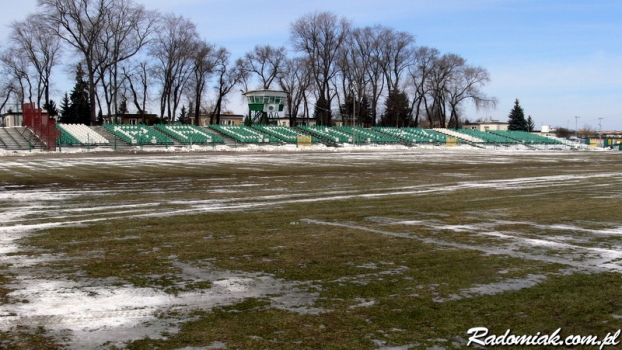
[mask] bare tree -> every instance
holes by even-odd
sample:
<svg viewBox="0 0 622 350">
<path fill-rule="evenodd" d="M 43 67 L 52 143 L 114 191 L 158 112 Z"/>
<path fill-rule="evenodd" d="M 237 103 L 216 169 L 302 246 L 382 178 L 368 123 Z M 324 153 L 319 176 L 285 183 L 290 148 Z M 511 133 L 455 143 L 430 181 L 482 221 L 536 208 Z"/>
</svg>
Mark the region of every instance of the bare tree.
<svg viewBox="0 0 622 350">
<path fill-rule="evenodd" d="M 38 0 L 38 5 L 42 8 L 41 13 L 50 30 L 81 54 L 87 69 L 89 97 L 91 108 L 91 124 L 96 124 L 96 75 L 100 62 L 97 62 L 97 47 L 100 43 L 102 33 L 106 28 L 108 13 L 112 7 L 113 0 Z"/>
<path fill-rule="evenodd" d="M 194 125 L 200 125 L 201 103 L 208 77 L 213 73 L 216 64 L 215 51 L 215 47 L 212 45 L 204 41 L 198 41 L 194 54 L 194 63 L 192 81 L 194 97 L 194 112 L 195 116 Z"/>
<path fill-rule="evenodd" d="M 283 74 L 279 75 L 279 85 L 283 90 L 288 91 L 287 104 L 287 111 L 289 112 L 290 126 L 294 127 L 297 123 L 297 118 L 300 105 L 304 102 L 310 86 L 312 82 L 310 72 L 308 61 L 305 58 L 297 57 L 290 59 L 286 59 L 283 66 L 284 66 Z"/>
<path fill-rule="evenodd" d="M 148 87 L 150 84 L 150 78 L 148 62 L 142 61 L 132 66 L 122 66 L 122 71 L 125 78 L 124 80 L 127 84 L 132 97 L 132 100 L 142 120 L 143 124 L 145 124 L 145 113 L 146 103 L 148 99 Z"/>
<path fill-rule="evenodd" d="M 414 37 L 411 33 L 395 31 L 393 28 L 381 28 L 378 38 L 380 45 L 380 53 L 378 58 L 386 81 L 388 90 L 390 95 L 394 91 L 399 91 L 403 89 L 400 83 L 402 77 L 405 70 L 413 64 L 414 41 Z"/>
<path fill-rule="evenodd" d="M 360 29 L 355 29 L 352 33 L 353 44 L 358 54 L 362 59 L 362 63 L 366 73 L 365 86 L 359 84 L 357 94 L 359 99 L 358 101 L 359 105 L 362 101 L 361 96 L 364 94 L 370 96 L 372 126 L 376 124 L 378 117 L 378 112 L 379 102 L 384 91 L 385 83 L 381 57 L 383 44 L 381 40 L 381 35 L 385 27 L 379 26 L 367 27 Z"/>
<path fill-rule="evenodd" d="M 338 51 L 350 32 L 350 22 L 344 18 L 340 18 L 329 12 L 316 12 L 302 17 L 291 24 L 291 40 L 296 51 L 306 53 L 309 62 L 317 96 L 316 101 L 316 116 L 320 125 L 329 125 L 331 117 L 331 102 L 333 95 L 330 88 L 330 84 L 337 71 L 335 63 L 338 55 Z"/>
<path fill-rule="evenodd" d="M 584 124 L 584 126 L 578 130 L 577 134 L 581 137 L 586 138 L 590 137 L 594 137 L 598 134 L 597 133 L 596 129 L 592 126 L 588 124 Z"/>
<path fill-rule="evenodd" d="M 436 48 L 420 47 L 414 51 L 414 64 L 408 67 L 410 82 L 412 89 L 412 99 L 411 110 L 414 115 L 413 122 L 416 127 L 420 125 L 420 116 L 422 109 L 422 104 L 427 106 L 428 87 L 430 87 L 427 80 L 431 79 L 431 73 L 439 58 L 440 53 Z"/>
<path fill-rule="evenodd" d="M 464 102 L 470 100 L 478 110 L 482 108 L 496 108 L 497 102 L 496 98 L 488 96 L 481 91 L 481 87 L 490 82 L 490 77 L 488 71 L 481 67 L 474 67 L 466 65 L 459 68 L 451 78 L 447 85 L 447 92 L 448 96 L 447 101 L 450 108 L 450 117 L 449 124 L 455 127 L 459 127 L 459 106 Z"/>
<path fill-rule="evenodd" d="M 11 86 L 16 95 L 16 99 L 19 104 L 24 104 L 24 101 L 33 102 L 33 85 L 29 69 L 29 65 L 25 56 L 21 55 L 16 47 L 8 47 L 2 52 L 0 52 L 0 64 L 2 65 L 3 75 L 7 77 L 8 81 L 8 86 Z"/>
<path fill-rule="evenodd" d="M 48 27 L 44 24 L 42 16 L 37 14 L 31 14 L 23 21 L 11 23 L 11 40 L 14 44 L 16 49 L 25 57 L 36 74 L 36 81 L 37 87 L 36 102 L 38 107 L 42 106 L 41 100 L 43 99 L 43 105 L 47 105 L 50 101 L 50 78 L 53 67 L 58 64 L 60 45 L 60 41 L 59 37 L 53 34 Z"/>
<path fill-rule="evenodd" d="M 124 61 L 136 55 L 148 42 L 155 28 L 157 17 L 156 13 L 145 9 L 143 5 L 138 5 L 129 0 L 111 0 L 111 8 L 106 12 L 105 21 L 105 28 L 102 32 L 95 52 L 98 70 L 98 79 L 101 83 L 108 114 L 116 114 L 118 106 L 118 91 L 120 83 L 119 79 L 123 79 L 123 75 L 119 71 L 119 65 Z"/>
<path fill-rule="evenodd" d="M 431 70 L 426 89 L 432 104 L 429 105 L 427 97 L 425 103 L 426 112 L 430 126 L 436 126 L 444 128 L 447 126 L 448 86 L 451 80 L 460 68 L 465 65 L 465 60 L 460 56 L 453 54 L 445 54 L 436 61 Z"/>
<path fill-rule="evenodd" d="M 210 116 L 210 124 L 220 124 L 220 116 L 223 104 L 226 100 L 226 95 L 236 86 L 246 79 L 247 72 L 243 60 L 239 58 L 232 66 L 230 62 L 230 52 L 224 48 L 220 48 L 216 51 L 215 58 L 215 63 L 214 70 L 216 81 L 215 89 L 216 97 L 215 105 Z"/>
<path fill-rule="evenodd" d="M 169 121 L 174 120 L 179 103 L 189 78 L 192 73 L 193 56 L 198 39 L 198 35 L 195 24 L 188 19 L 171 14 L 164 16 L 156 38 L 151 46 L 149 51 L 156 61 L 154 68 L 154 74 L 156 78 L 161 84 L 160 107 L 160 117 L 164 118 L 166 111 L 166 116 Z"/>
<path fill-rule="evenodd" d="M 16 88 L 13 80 L 9 79 L 6 75 L 2 74 L 0 77 L 0 114 L 9 101 L 12 95 L 14 95 L 16 91 Z"/>
<path fill-rule="evenodd" d="M 286 58 L 286 49 L 282 46 L 278 48 L 275 48 L 269 45 L 262 46 L 258 45 L 252 51 L 247 53 L 244 59 L 245 67 L 249 72 L 257 75 L 261 81 L 261 85 L 262 89 L 270 89 L 271 84 L 283 73 L 284 65 Z"/>
<path fill-rule="evenodd" d="M 365 37 L 360 29 L 355 29 L 346 39 L 340 50 L 336 63 L 338 67 L 338 73 L 335 77 L 340 80 L 335 82 L 336 90 L 338 94 L 339 106 L 343 106 L 339 95 L 343 96 L 344 102 L 349 101 L 349 105 L 359 105 L 366 91 L 369 77 L 369 67 L 372 62 L 375 61 L 372 50 L 372 46 L 369 38 Z M 350 108 L 347 112 L 343 110 L 341 112 L 344 124 L 355 119 L 354 110 Z"/>
</svg>

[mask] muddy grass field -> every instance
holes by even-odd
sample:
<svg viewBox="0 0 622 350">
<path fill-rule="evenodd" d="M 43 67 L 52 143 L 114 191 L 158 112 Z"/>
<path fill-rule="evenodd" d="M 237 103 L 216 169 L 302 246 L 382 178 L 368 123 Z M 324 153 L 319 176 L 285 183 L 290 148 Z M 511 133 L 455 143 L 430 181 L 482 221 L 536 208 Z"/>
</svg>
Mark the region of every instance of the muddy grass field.
<svg viewBox="0 0 622 350">
<path fill-rule="evenodd" d="M 560 336 L 594 335 L 602 338 L 622 328 L 622 152 L 420 150 L 401 152 L 342 153 L 77 155 L 0 158 L 0 348 L 23 349 L 156 349 L 467 349 L 469 328 L 486 326 L 491 334 L 551 334 L 561 327 Z"/>
</svg>

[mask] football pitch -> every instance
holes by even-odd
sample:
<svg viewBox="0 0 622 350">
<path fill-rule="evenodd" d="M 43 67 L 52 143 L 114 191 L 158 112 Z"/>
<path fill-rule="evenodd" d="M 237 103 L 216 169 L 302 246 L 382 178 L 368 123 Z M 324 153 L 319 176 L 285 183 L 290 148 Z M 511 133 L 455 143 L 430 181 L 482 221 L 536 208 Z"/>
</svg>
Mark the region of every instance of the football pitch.
<svg viewBox="0 0 622 350">
<path fill-rule="evenodd" d="M 156 349 L 468 349 L 471 328 L 485 327 L 491 335 L 529 335 L 558 333 L 562 340 L 572 335 L 605 337 L 622 329 L 622 152 L 421 150 L 413 151 L 344 152 L 157 154 L 71 154 L 0 158 L 0 348 L 25 349 Z"/>
</svg>

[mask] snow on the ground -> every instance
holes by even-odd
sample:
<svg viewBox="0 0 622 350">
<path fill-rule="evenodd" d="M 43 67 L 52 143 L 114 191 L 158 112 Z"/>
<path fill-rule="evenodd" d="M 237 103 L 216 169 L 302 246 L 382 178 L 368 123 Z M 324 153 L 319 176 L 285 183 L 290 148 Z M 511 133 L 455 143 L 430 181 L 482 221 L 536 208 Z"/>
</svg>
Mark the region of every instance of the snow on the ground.
<svg viewBox="0 0 622 350">
<path fill-rule="evenodd" d="M 407 146 L 400 144 L 354 144 L 344 143 L 337 146 L 327 146 L 323 144 L 314 144 L 310 146 L 298 146 L 294 144 L 275 145 L 271 144 L 242 144 L 233 146 L 227 145 L 205 145 L 201 144 L 165 147 L 149 145 L 128 147 L 118 151 L 120 153 L 179 153 L 202 152 L 265 152 L 276 153 L 309 152 L 342 152 L 403 151 L 407 152 L 425 150 L 448 151 L 462 151 L 477 152 L 481 151 L 504 152 L 528 152 L 567 151 L 572 150 L 577 151 L 576 147 L 572 147 L 565 145 L 535 145 L 530 148 L 520 144 L 508 146 L 486 145 L 482 148 L 464 144 L 449 147 L 445 145 L 425 144 L 416 144 L 412 146 Z M 38 149 L 29 150 L 9 151 L 0 149 L 0 156 L 26 156 L 40 154 L 66 153 L 70 154 L 81 153 L 112 153 L 116 152 L 113 147 L 107 146 L 66 146 L 58 148 L 56 152 L 49 152 Z M 600 152 L 613 151 L 608 148 L 584 148 L 580 151 L 593 152 Z"/>
<path fill-rule="evenodd" d="M 198 267 L 174 262 L 183 271 L 179 276 L 185 283 L 211 281 L 213 287 L 206 290 L 190 291 L 172 295 L 154 288 L 138 288 L 114 279 L 72 278 L 46 276 L 45 269 L 37 268 L 53 261 L 66 260 L 66 256 L 41 253 L 33 255 L 20 242 L 23 238 L 49 228 L 63 226 L 82 225 L 108 218 L 89 218 L 90 213 L 113 215 L 136 215 L 153 210 L 159 203 L 128 204 L 101 206 L 96 203 L 86 203 L 84 207 L 63 207 L 62 203 L 68 199 L 99 194 L 97 189 L 78 192 L 65 190 L 13 188 L 9 190 L 0 186 L 0 214 L 4 220 L 0 221 L 0 264 L 7 267 L 6 272 L 16 276 L 12 284 L 4 286 L 15 290 L 7 295 L 11 303 L 0 305 L 0 330 L 9 331 L 18 326 L 36 327 L 41 326 L 62 343 L 76 349 L 95 348 L 105 343 L 121 346 L 126 342 L 146 337 L 159 338 L 164 333 L 174 333 L 186 314 L 198 310 L 209 310 L 217 306 L 230 305 L 248 298 L 264 298 L 270 302 L 272 307 L 299 313 L 317 313 L 323 311 L 313 306 L 318 293 L 302 291 L 306 286 L 299 283 L 277 279 L 270 275 L 235 271 L 224 271 L 216 269 L 207 262 Z M 172 311 L 179 316 L 161 317 Z"/>
<path fill-rule="evenodd" d="M 180 264 L 183 280 L 212 281 L 213 287 L 208 290 L 170 295 L 153 288 L 139 288 L 110 279 L 85 279 L 71 280 L 23 272 L 45 262 L 66 259 L 63 255 L 42 254 L 32 255 L 19 242 L 23 238 L 51 227 L 86 224 L 108 218 L 88 218 L 92 214 L 108 214 L 125 218 L 239 210 L 282 206 L 291 203 L 307 203 L 355 198 L 439 194 L 471 188 L 501 190 L 505 189 L 571 187 L 589 180 L 621 174 L 595 173 L 515 178 L 507 180 L 473 180 L 457 176 L 453 184 L 431 184 L 372 189 L 326 189 L 314 191 L 291 191 L 270 195 L 243 196 L 237 191 L 218 193 L 231 196 L 214 200 L 172 200 L 154 203 L 85 203 L 79 208 L 61 204 L 78 197 L 93 198 L 103 194 L 99 188 L 85 188 L 79 192 L 58 188 L 50 189 L 13 187 L 9 189 L 0 187 L 0 263 L 17 276 L 10 299 L 18 302 L 0 306 L 0 330 L 6 331 L 18 325 L 43 326 L 59 337 L 67 337 L 71 348 L 93 348 L 108 341 L 118 344 L 147 336 L 156 338 L 165 332 L 174 332 L 180 322 L 179 318 L 156 317 L 170 311 L 183 313 L 199 308 L 208 310 L 218 305 L 231 304 L 250 297 L 266 297 L 273 307 L 298 312 L 314 313 L 323 311 L 312 307 L 317 295 L 303 290 L 303 285 L 274 278 L 270 275 L 216 270 L 208 264 L 193 266 Z M 489 163 L 505 164 L 517 161 L 517 156 L 529 156 L 546 166 L 546 162 L 555 162 L 561 156 L 567 161 L 582 161 L 575 151 L 484 150 L 461 147 L 400 148 L 401 146 L 369 146 L 299 149 L 293 147 L 253 146 L 226 150 L 241 153 L 222 152 L 206 155 L 201 153 L 100 156 L 97 152 L 61 159 L 53 157 L 24 157 L 4 158 L 0 165 L 0 171 L 17 172 L 21 170 L 73 168 L 77 171 L 84 166 L 171 166 L 235 164 L 246 167 L 294 166 L 300 164 L 329 167 L 336 162 L 356 166 L 360 163 L 390 159 L 397 162 L 416 162 L 478 164 Z M 421 240 L 435 245 L 478 250 L 491 254 L 504 254 L 569 265 L 572 269 L 622 271 L 620 247 L 585 247 L 572 233 L 617 236 L 622 234 L 619 224 L 598 231 L 565 223 L 546 225 L 526 223 L 536 228 L 558 234 L 534 238 L 495 229 L 513 222 L 488 220 L 480 224 L 451 226 L 441 225 L 437 221 L 416 217 L 403 219 L 374 218 L 391 229 L 371 229 L 362 225 L 327 223 L 310 219 L 307 223 L 321 225 L 342 225 L 371 232 Z M 447 230 L 464 232 L 496 239 L 497 244 L 486 247 L 418 237 L 398 229 L 409 226 L 420 226 L 430 230 Z M 529 287 L 547 278 L 535 275 L 490 285 L 479 285 L 462 291 L 451 298 L 461 298 Z M 536 252 L 531 253 L 517 252 L 518 248 L 554 249 L 565 253 L 554 256 Z M 185 184 L 172 181 L 168 184 L 174 189 L 183 188 Z M 259 186 L 262 178 L 258 177 L 257 182 L 245 185 Z M 171 210 L 169 205 L 184 208 Z M 225 146 L 217 146 L 217 150 L 224 151 Z"/>
</svg>

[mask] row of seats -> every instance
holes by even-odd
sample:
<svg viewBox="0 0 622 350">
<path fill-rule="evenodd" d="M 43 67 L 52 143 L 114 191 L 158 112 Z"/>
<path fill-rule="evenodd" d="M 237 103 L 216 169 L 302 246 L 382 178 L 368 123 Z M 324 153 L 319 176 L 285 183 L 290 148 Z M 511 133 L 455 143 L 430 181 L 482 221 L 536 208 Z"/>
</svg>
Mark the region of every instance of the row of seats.
<svg viewBox="0 0 622 350">
<path fill-rule="evenodd" d="M 352 143 L 352 133 L 348 134 L 330 127 L 324 126 L 300 126 L 299 128 L 313 135 L 327 140 L 332 142 L 341 143 Z"/>
<path fill-rule="evenodd" d="M 219 136 L 201 129 L 198 127 L 193 125 L 171 124 L 164 125 L 160 124 L 157 124 L 153 126 L 158 130 L 177 140 L 181 143 L 203 144 L 210 143 L 224 143 L 224 139 Z"/>
<path fill-rule="evenodd" d="M 57 124 L 57 129 L 61 130 L 61 144 L 74 145 L 85 144 L 96 145 L 108 144 L 110 142 L 108 140 L 87 126 L 83 124 Z"/>
<path fill-rule="evenodd" d="M 298 136 L 309 136 L 309 135 L 296 128 L 291 128 L 286 126 L 270 125 L 254 125 L 253 128 L 258 130 L 266 134 L 270 135 L 288 143 L 297 143 L 298 139 Z M 312 143 L 320 143 L 321 141 L 316 137 L 312 137 Z"/>
<path fill-rule="evenodd" d="M 298 136 L 312 136 L 312 142 L 319 143 L 322 139 L 338 143 L 351 143 L 354 135 L 356 143 L 397 143 L 401 142 L 410 143 L 446 143 L 446 135 L 456 137 L 462 140 L 477 143 L 492 143 L 515 144 L 519 142 L 529 144 L 562 144 L 557 139 L 532 134 L 524 131 L 506 130 L 495 130 L 483 131 L 467 129 L 434 129 L 383 127 L 373 127 L 369 129 L 360 127 L 342 126 L 329 127 L 323 126 L 302 126 L 296 128 L 274 125 L 255 125 L 251 127 L 240 125 L 210 125 L 211 128 L 242 143 L 276 143 L 281 142 L 296 143 Z M 183 143 L 225 143 L 221 137 L 196 126 L 179 124 L 157 125 L 153 128 L 143 125 L 113 124 L 105 124 L 104 128 L 126 142 L 132 144 L 170 144 L 174 142 L 169 136 Z M 109 144 L 108 140 L 84 124 L 57 124 L 57 128 L 61 131 L 60 143 L 70 145 L 90 144 L 94 145 Z"/>
<path fill-rule="evenodd" d="M 528 132 L 515 130 L 493 130 L 488 132 L 507 137 L 518 141 L 523 143 L 532 144 L 562 144 L 562 142 L 558 140 L 551 138 L 543 136 L 537 135 L 532 134 Z"/>
<path fill-rule="evenodd" d="M 355 135 L 357 142 L 377 143 L 381 143 L 390 144 L 399 143 L 399 140 L 384 134 L 375 131 L 371 129 L 367 129 L 357 126 L 354 127 L 350 126 L 336 126 L 335 129 L 342 131 L 347 134 Z"/>
<path fill-rule="evenodd" d="M 416 136 L 417 138 L 417 142 L 424 143 L 446 143 L 446 135 L 436 131 L 430 129 L 416 128 L 401 128 L 405 131 Z"/>
<path fill-rule="evenodd" d="M 392 137 L 400 140 L 405 143 L 410 144 L 414 143 L 421 142 L 417 136 L 404 130 L 404 128 L 388 127 L 372 127 L 373 130 L 386 134 Z"/>
<path fill-rule="evenodd" d="M 57 126 L 58 130 L 60 130 L 60 139 L 59 141 L 61 145 L 81 145 L 82 143 L 76 138 L 71 134 L 62 128 L 58 127 L 58 123 Z"/>
<path fill-rule="evenodd" d="M 506 137 L 505 136 L 483 131 L 470 129 L 459 129 L 455 132 L 458 132 L 482 139 L 486 143 L 516 144 L 518 142 L 513 139 Z"/>
<path fill-rule="evenodd" d="M 263 133 L 258 130 L 248 127 L 244 125 L 223 125 L 213 124 L 208 127 L 228 136 L 241 143 L 280 143 L 279 139 Z"/>
<path fill-rule="evenodd" d="M 104 128 L 126 142 L 133 145 L 152 144 L 174 144 L 173 140 L 166 136 L 145 125 L 112 124 L 103 124 Z"/>
<path fill-rule="evenodd" d="M 447 135 L 453 137 L 469 142 L 478 143 L 486 143 L 483 139 L 463 133 L 457 131 L 453 129 L 435 128 L 433 130 Z"/>
</svg>

